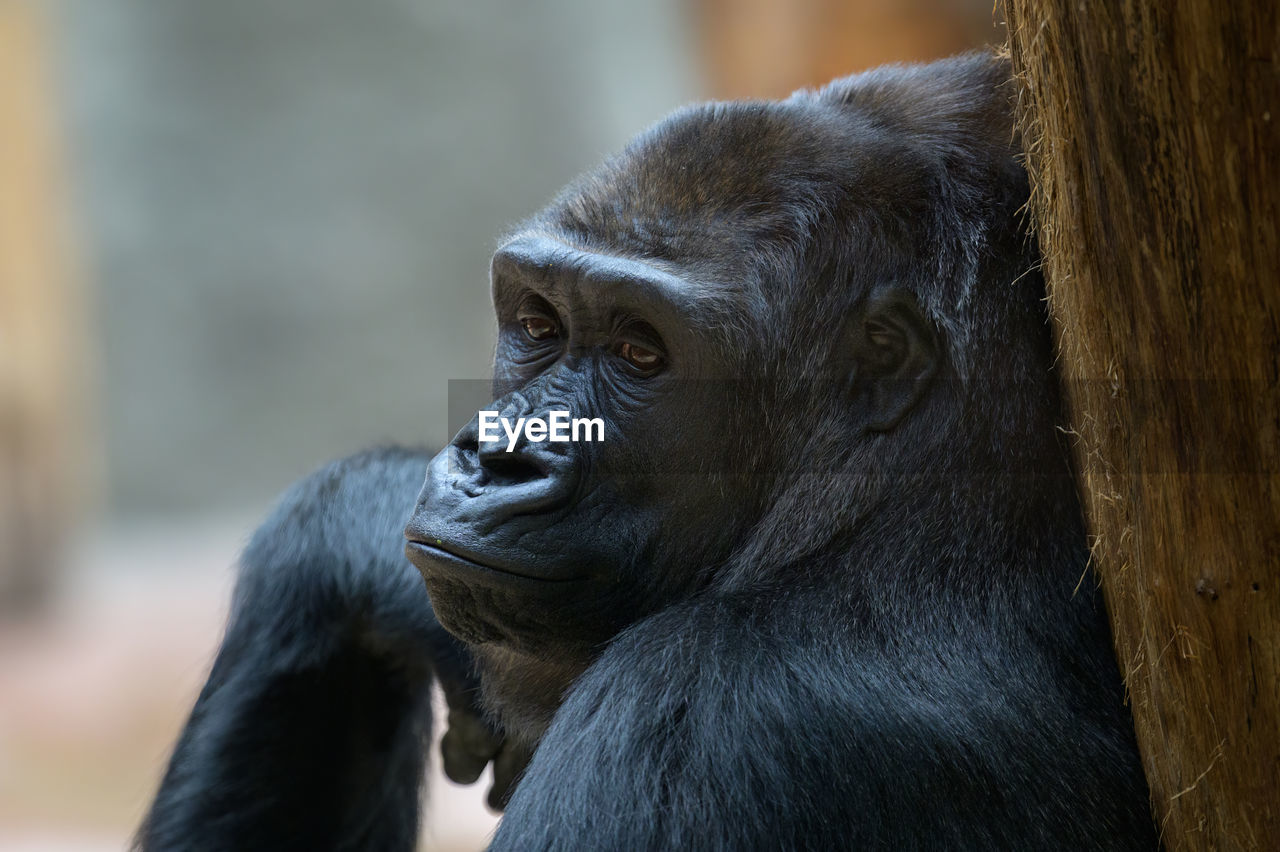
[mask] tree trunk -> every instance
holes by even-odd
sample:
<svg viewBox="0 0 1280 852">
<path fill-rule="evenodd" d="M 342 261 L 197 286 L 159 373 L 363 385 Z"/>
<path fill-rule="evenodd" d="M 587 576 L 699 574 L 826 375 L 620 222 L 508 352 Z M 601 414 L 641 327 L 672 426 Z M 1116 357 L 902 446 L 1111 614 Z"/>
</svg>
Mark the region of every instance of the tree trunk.
<svg viewBox="0 0 1280 852">
<path fill-rule="evenodd" d="M 1280 393 L 1280 31 L 1272 0 L 1120 0 L 1114 3 L 1080 3 L 1075 0 L 1009 0 L 1007 14 L 1039 234 L 1088 519 L 1151 791 L 1154 812 L 1168 848 L 1275 849 L 1280 833 Z"/>
</svg>

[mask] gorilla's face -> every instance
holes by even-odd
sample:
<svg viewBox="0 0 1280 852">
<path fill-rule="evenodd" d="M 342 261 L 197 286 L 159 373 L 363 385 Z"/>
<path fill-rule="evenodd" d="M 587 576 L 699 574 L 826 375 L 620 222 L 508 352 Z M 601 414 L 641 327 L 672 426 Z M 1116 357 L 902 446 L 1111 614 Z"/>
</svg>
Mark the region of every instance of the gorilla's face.
<svg viewBox="0 0 1280 852">
<path fill-rule="evenodd" d="M 638 617 L 692 591 L 727 553 L 757 512 L 759 488 L 742 487 L 742 405 L 725 353 L 708 341 L 694 286 L 676 265 L 620 257 L 579 248 L 546 233 L 525 232 L 508 241 L 493 257 L 493 298 L 499 329 L 494 381 L 496 398 L 483 422 L 478 414 L 433 461 L 407 534 L 409 557 L 425 576 L 440 622 L 465 641 L 506 643 L 525 651 L 598 644 Z M 550 423 L 568 442 L 525 429 L 510 435 L 522 420 Z"/>
<path fill-rule="evenodd" d="M 711 583 L 736 552 L 757 555 L 785 536 L 795 548 L 810 550 L 839 531 L 804 525 L 817 516 L 848 519 L 820 509 L 835 496 L 821 481 L 783 524 L 761 519 L 787 505 L 780 492 L 815 466 L 822 477 L 857 470 L 878 451 L 866 436 L 893 430 L 924 391 L 938 363 L 935 334 L 905 282 L 921 264 L 917 212 L 929 208 L 928 165 L 873 121 L 860 130 L 842 98 L 770 105 L 711 106 L 678 114 L 571 189 L 496 252 L 492 266 L 493 298 L 499 329 L 491 410 L 507 422 L 600 419 L 604 435 L 564 442 L 510 437 L 474 418 L 434 460 L 406 535 L 408 556 L 423 573 L 441 623 L 465 641 L 548 657 L 599 647 L 622 627 Z M 806 536 L 770 532 L 800 526 Z"/>
</svg>

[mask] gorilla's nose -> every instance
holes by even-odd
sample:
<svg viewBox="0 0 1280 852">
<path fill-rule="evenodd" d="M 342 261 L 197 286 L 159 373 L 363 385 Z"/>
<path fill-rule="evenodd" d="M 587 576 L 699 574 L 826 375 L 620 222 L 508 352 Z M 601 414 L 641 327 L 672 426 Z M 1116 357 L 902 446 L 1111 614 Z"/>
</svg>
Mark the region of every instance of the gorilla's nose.
<svg viewBox="0 0 1280 852">
<path fill-rule="evenodd" d="M 523 435 L 513 441 L 500 430 L 496 441 L 489 434 L 482 440 L 474 417 L 431 462 L 426 481 L 418 502 L 418 513 L 436 518 L 432 524 L 471 524 L 483 535 L 489 535 L 513 518 L 540 514 L 558 509 L 572 499 L 579 477 L 578 465 L 573 453 L 564 451 L 567 445 L 528 441 Z"/>
<path fill-rule="evenodd" d="M 520 440 L 516 446 L 509 448 L 506 441 L 500 440 L 478 443 L 477 455 L 480 467 L 486 476 L 488 482 L 498 485 L 518 485 L 550 475 L 553 458 L 539 445 Z"/>
<path fill-rule="evenodd" d="M 449 448 L 451 465 L 455 472 L 469 474 L 463 489 L 473 492 L 481 488 L 522 485 L 553 475 L 566 461 L 564 453 L 548 443 L 532 442 L 523 426 L 529 413 L 518 414 L 507 408 L 497 418 L 501 425 L 480 423 L 480 414 L 463 427 L 453 439 Z"/>
</svg>

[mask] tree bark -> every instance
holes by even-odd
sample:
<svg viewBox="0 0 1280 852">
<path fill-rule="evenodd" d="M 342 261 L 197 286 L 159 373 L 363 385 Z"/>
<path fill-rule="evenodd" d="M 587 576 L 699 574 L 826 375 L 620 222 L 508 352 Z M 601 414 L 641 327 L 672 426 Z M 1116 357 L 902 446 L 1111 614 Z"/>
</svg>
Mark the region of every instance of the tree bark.
<svg viewBox="0 0 1280 852">
<path fill-rule="evenodd" d="M 1008 0 L 1007 17 L 1037 224 L 1093 547 L 1094 563 L 1104 587 L 1158 822 L 1168 848 L 1263 849 L 1280 842 L 1280 390 L 1280 24 L 1273 0 L 1121 0 L 1109 4 L 1070 0 Z"/>
</svg>

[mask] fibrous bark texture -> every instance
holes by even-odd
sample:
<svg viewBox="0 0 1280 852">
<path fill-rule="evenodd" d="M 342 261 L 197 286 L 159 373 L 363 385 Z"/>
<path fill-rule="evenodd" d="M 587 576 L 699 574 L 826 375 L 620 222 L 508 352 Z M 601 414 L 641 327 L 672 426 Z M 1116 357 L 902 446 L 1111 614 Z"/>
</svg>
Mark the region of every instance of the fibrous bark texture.
<svg viewBox="0 0 1280 852">
<path fill-rule="evenodd" d="M 1275 1 L 1125 0 L 1106 4 L 1073 0 L 1009 0 L 1006 10 L 1038 231 L 1070 411 L 1096 569 L 1103 583 L 1158 821 L 1168 848 L 1275 849 L 1280 842 L 1280 392 L 1280 36 Z"/>
</svg>

